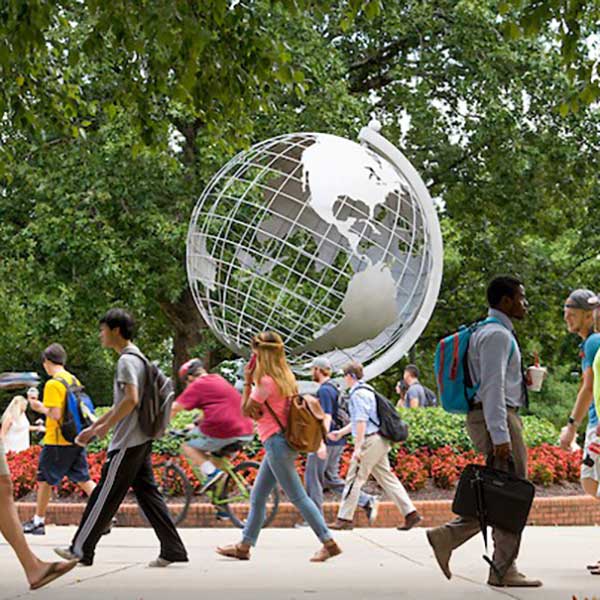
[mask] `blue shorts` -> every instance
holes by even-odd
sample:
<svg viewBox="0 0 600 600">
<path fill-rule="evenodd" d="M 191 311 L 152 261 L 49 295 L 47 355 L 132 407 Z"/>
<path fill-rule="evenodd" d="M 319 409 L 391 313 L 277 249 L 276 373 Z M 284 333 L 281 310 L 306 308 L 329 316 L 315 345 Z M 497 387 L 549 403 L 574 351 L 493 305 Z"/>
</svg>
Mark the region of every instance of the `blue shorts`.
<svg viewBox="0 0 600 600">
<path fill-rule="evenodd" d="M 47 445 L 44 446 L 40 455 L 38 466 L 37 479 L 40 482 L 45 482 L 52 486 L 59 485 L 65 476 L 73 483 L 82 483 L 90 480 L 87 458 L 87 454 L 85 449 L 77 445 L 71 446 Z"/>
<path fill-rule="evenodd" d="M 253 435 L 228 438 L 216 438 L 205 435 L 196 428 L 194 431 L 194 437 L 190 439 L 186 442 L 186 445 L 196 450 L 203 452 L 215 452 L 229 445 L 239 441 L 248 443 L 252 441 L 254 436 Z"/>
</svg>

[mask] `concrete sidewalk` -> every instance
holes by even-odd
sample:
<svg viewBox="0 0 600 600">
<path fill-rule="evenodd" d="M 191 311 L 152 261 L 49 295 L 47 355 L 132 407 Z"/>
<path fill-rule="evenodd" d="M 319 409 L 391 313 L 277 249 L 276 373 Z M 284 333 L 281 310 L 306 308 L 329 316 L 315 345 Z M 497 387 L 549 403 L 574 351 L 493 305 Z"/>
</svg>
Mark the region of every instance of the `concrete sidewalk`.
<svg viewBox="0 0 600 600">
<path fill-rule="evenodd" d="M 0 544 L 0 600 L 36 595 L 41 598 L 68 600 L 182 600 L 186 599 L 245 600 L 328 600 L 373 599 L 380 600 L 445 599 L 468 600 L 495 598 L 566 600 L 600 597 L 600 578 L 589 575 L 585 569 L 586 563 L 600 558 L 600 529 L 591 527 L 568 527 L 558 528 L 528 527 L 525 532 L 519 568 L 528 575 L 541 578 L 546 586 L 537 590 L 493 589 L 486 585 L 487 569 L 482 559 L 483 542 L 480 535 L 455 553 L 451 565 L 455 575 L 451 582 L 445 579 L 435 563 L 422 528 L 403 533 L 392 529 L 357 529 L 351 532 L 339 532 L 336 537 L 344 551 L 343 555 L 323 564 L 313 564 L 307 560 L 320 545 L 310 530 L 270 529 L 264 530 L 250 562 L 239 562 L 220 557 L 213 552 L 216 545 L 239 541 L 239 531 L 228 529 L 183 529 L 182 535 L 190 553 L 190 564 L 150 570 L 145 564 L 157 555 L 157 543 L 151 530 L 118 528 L 101 541 L 93 568 L 78 567 L 70 574 L 40 592 L 29 593 L 20 568 L 7 543 Z M 48 527 L 46 537 L 29 537 L 30 541 L 41 557 L 51 559 L 53 546 L 67 544 L 74 532 L 74 527 Z"/>
</svg>

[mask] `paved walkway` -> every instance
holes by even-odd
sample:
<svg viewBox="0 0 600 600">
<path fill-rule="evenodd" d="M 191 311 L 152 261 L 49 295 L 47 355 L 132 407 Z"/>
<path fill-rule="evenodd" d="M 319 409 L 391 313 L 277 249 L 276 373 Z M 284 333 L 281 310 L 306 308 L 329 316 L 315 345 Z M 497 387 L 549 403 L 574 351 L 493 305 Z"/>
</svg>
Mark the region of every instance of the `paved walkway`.
<svg viewBox="0 0 600 600">
<path fill-rule="evenodd" d="M 265 529 L 250 562 L 237 562 L 217 556 L 213 548 L 218 544 L 237 541 L 239 534 L 236 530 L 202 529 L 183 529 L 183 536 L 190 553 L 191 563 L 164 569 L 148 569 L 145 564 L 157 555 L 157 545 L 151 530 L 118 528 L 101 541 L 94 567 L 79 567 L 44 591 L 28 593 L 20 569 L 7 544 L 0 544 L 0 600 L 36 595 L 40 598 L 67 600 L 199 600 L 329 600 L 374 599 L 378 600 L 449 599 L 464 600 L 513 598 L 517 599 L 566 600 L 600 597 L 600 577 L 588 576 L 584 565 L 592 559 L 600 559 L 600 528 L 586 527 L 555 528 L 529 527 L 525 533 L 520 570 L 544 580 L 546 586 L 538 590 L 502 590 L 485 585 L 487 570 L 482 558 L 482 542 L 479 536 L 454 554 L 452 564 L 455 575 L 452 581 L 446 581 L 434 562 L 422 528 L 405 533 L 390 529 L 357 529 L 351 532 L 340 532 L 337 536 L 345 554 L 324 564 L 309 564 L 308 559 L 319 546 L 310 530 Z M 75 529 L 67 527 L 47 527 L 47 536 L 29 538 L 41 557 L 52 558 L 52 547 L 68 542 Z"/>
</svg>

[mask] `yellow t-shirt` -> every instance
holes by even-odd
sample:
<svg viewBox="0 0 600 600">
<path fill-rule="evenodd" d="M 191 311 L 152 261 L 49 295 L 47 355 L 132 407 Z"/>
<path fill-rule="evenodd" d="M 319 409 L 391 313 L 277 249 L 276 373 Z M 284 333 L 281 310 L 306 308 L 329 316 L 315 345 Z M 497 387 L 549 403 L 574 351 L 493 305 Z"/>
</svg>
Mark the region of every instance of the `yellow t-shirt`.
<svg viewBox="0 0 600 600">
<path fill-rule="evenodd" d="M 48 408 L 61 408 L 61 417 L 58 421 L 47 416 L 46 419 L 46 431 L 43 442 L 46 445 L 52 445 L 69 446 L 73 445 L 64 438 L 61 432 L 60 426 L 62 422 L 66 405 L 66 389 L 62 382 L 55 379 L 49 379 L 44 386 L 43 399 L 43 405 Z M 70 385 L 78 380 L 66 370 L 62 370 L 54 376 L 64 379 Z"/>
</svg>

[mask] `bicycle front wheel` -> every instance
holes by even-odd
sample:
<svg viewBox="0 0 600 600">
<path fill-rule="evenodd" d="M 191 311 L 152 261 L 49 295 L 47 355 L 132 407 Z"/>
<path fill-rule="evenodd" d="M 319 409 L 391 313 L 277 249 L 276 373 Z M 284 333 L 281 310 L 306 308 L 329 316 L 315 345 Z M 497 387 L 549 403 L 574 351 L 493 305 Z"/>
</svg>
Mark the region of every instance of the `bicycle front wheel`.
<svg viewBox="0 0 600 600">
<path fill-rule="evenodd" d="M 166 503 L 170 514 L 175 525 L 180 525 L 187 517 L 193 494 L 193 488 L 186 474 L 180 466 L 172 462 L 168 462 L 155 469 L 155 475 L 160 492 Z M 140 506 L 140 512 L 147 524 L 149 521 Z"/>
<path fill-rule="evenodd" d="M 244 461 L 234 467 L 231 473 L 227 473 L 226 477 L 223 483 L 223 488 L 219 497 L 218 505 L 226 511 L 230 519 L 234 525 L 240 528 L 244 527 L 246 523 L 246 518 L 242 518 L 236 505 L 243 504 L 249 505 L 250 499 L 250 493 L 260 467 L 260 463 L 252 461 Z M 263 527 L 268 526 L 274 519 L 277 513 L 280 500 L 278 486 L 275 485 L 267 500 L 266 513 Z"/>
</svg>

